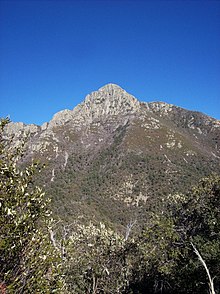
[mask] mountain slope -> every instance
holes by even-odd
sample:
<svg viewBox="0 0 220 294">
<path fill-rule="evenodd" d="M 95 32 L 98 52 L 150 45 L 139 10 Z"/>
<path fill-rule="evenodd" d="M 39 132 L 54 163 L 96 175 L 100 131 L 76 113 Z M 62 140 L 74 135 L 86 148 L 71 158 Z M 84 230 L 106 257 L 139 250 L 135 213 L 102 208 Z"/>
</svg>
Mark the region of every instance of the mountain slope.
<svg viewBox="0 0 220 294">
<path fill-rule="evenodd" d="M 48 193 L 53 199 L 53 208 L 57 216 L 69 222 L 76 217 L 98 221 L 103 220 L 121 229 L 131 221 L 137 219 L 140 225 L 147 216 L 147 209 L 166 198 L 171 193 L 185 191 L 200 178 L 214 172 L 220 173 L 220 122 L 199 112 L 194 112 L 161 102 L 142 103 L 115 84 L 109 84 L 86 96 L 85 100 L 72 110 L 66 110 L 56 113 L 51 121 L 41 126 L 27 125 L 20 123 L 10 123 L 6 129 L 5 138 L 12 139 L 13 145 L 18 145 L 24 135 L 28 133 L 25 149 L 24 162 L 34 157 L 39 159 L 46 164 L 46 169 L 38 181 L 46 187 Z"/>
</svg>

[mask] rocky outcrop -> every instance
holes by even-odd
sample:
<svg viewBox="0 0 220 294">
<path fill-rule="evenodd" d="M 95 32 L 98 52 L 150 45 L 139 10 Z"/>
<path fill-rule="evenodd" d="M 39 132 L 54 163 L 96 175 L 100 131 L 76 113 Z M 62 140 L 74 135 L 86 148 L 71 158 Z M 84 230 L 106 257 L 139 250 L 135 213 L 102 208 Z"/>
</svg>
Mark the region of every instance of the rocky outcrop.
<svg viewBox="0 0 220 294">
<path fill-rule="evenodd" d="M 72 120 L 73 120 L 74 116 L 73 111 L 69 110 L 64 110 L 62 111 L 61 111 L 55 114 L 52 119 L 46 127 L 49 129 L 59 126 L 63 125 Z M 44 127 L 46 126 L 44 125 L 43 125 Z"/>
<path fill-rule="evenodd" d="M 107 84 L 98 90 L 86 96 L 85 100 L 71 111 L 72 110 L 66 110 L 56 113 L 47 128 L 51 128 L 68 123 L 70 121 L 75 127 L 79 127 L 83 126 L 88 125 L 98 120 L 111 118 L 116 117 L 120 115 L 126 115 L 133 114 L 140 110 L 141 106 L 139 101 L 133 96 L 129 94 L 119 86 L 114 84 Z"/>
<path fill-rule="evenodd" d="M 22 135 L 31 135 L 36 134 L 39 130 L 40 132 L 40 127 L 36 125 L 32 124 L 28 125 L 25 125 L 25 124 L 21 122 L 12 123 L 14 122 L 12 122 L 7 125 L 6 124 L 5 131 L 5 135 L 11 137 L 17 137 L 17 138 Z"/>
<path fill-rule="evenodd" d="M 108 84 L 101 88 L 97 91 L 93 92 L 89 95 L 87 95 L 84 102 L 80 105 L 81 113 L 83 113 L 86 119 L 97 119 L 102 117 L 123 115 L 130 114 L 137 112 L 140 108 L 140 102 L 133 96 L 129 94 L 124 90 L 120 87 L 114 84 Z M 77 112 L 77 108 L 74 110 Z"/>
<path fill-rule="evenodd" d="M 150 103 L 146 103 L 147 105 L 148 110 L 159 115 L 160 117 L 164 117 L 169 119 L 173 121 L 178 127 L 187 128 L 193 130 L 194 130 L 198 133 L 202 134 L 207 134 L 215 129 L 220 129 L 220 121 L 219 121 L 200 112 L 194 111 L 190 111 L 186 109 L 175 106 L 176 105 L 169 104 L 162 102 L 152 102 Z"/>
<path fill-rule="evenodd" d="M 169 115 L 169 113 L 173 110 L 173 106 L 174 105 L 163 102 L 151 102 L 149 103 L 145 103 L 147 104 L 147 108 L 151 111 L 156 113 L 160 113 L 162 115 Z"/>
</svg>

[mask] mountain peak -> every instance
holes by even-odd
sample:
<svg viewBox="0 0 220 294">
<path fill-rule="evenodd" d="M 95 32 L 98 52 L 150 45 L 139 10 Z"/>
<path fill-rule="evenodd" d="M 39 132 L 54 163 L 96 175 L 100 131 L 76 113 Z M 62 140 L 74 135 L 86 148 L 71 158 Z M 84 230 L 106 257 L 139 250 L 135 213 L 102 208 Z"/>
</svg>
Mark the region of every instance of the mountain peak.
<svg viewBox="0 0 220 294">
<path fill-rule="evenodd" d="M 123 89 L 119 86 L 115 84 L 107 84 L 99 89 L 98 91 L 93 92 L 90 94 L 86 96 L 85 103 L 86 107 L 93 110 L 93 112 L 98 112 L 103 114 L 104 115 L 115 115 L 135 112 L 140 107 L 140 103 L 135 97 L 128 93 Z"/>
<path fill-rule="evenodd" d="M 106 85 L 86 96 L 84 101 L 74 109 L 74 116 L 79 118 L 85 122 L 91 123 L 94 120 L 104 118 L 106 119 L 118 116 L 119 115 L 126 115 L 133 114 L 140 110 L 140 103 L 135 97 L 128 93 L 119 86 L 111 83 Z"/>
<path fill-rule="evenodd" d="M 119 86 L 119 85 L 113 83 L 109 83 L 105 85 L 98 89 L 100 90 L 97 91 L 104 91 L 108 92 L 113 90 L 116 91 L 126 91 Z"/>
<path fill-rule="evenodd" d="M 86 96 L 84 101 L 80 104 L 75 107 L 72 111 L 62 111 L 54 115 L 53 119 L 49 122 L 49 128 L 53 128 L 55 126 L 64 124 L 65 122 L 72 121 L 75 125 L 80 126 L 89 124 L 97 120 L 103 119 L 105 120 L 110 118 L 123 116 L 126 115 L 131 115 L 139 111 L 141 107 L 139 101 L 135 97 L 128 93 L 118 85 L 111 83 L 109 83 L 95 91 Z"/>
</svg>

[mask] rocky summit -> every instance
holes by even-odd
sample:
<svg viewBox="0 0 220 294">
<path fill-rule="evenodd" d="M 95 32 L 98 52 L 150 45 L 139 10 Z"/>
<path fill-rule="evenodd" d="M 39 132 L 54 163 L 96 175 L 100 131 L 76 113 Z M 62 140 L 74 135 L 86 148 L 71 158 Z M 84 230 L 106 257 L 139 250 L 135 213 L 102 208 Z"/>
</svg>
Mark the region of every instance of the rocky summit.
<svg viewBox="0 0 220 294">
<path fill-rule="evenodd" d="M 52 206 L 56 216 L 68 222 L 77 216 L 80 220 L 105 221 L 122 231 L 130 221 L 134 220 L 141 224 L 147 217 L 147 211 L 150 206 L 165 201 L 169 194 L 177 192 L 184 192 L 201 178 L 210 174 L 220 172 L 220 121 L 201 113 L 188 110 L 162 102 L 141 102 L 117 85 L 113 84 L 108 84 L 86 96 L 84 101 L 72 110 L 63 110 L 54 115 L 51 121 L 40 126 L 12 122 L 6 128 L 4 136 L 16 147 L 25 139 L 24 155 L 22 164 L 33 159 L 39 159 L 46 167 L 37 180 L 39 184 L 44 185 L 48 194 L 52 199 Z"/>
</svg>

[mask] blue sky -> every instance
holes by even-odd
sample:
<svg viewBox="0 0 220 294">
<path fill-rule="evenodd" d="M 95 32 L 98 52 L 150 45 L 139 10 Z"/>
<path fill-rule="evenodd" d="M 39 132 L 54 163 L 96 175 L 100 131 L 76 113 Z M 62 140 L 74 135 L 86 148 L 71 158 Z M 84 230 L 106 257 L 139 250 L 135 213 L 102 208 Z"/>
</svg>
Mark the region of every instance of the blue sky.
<svg viewBox="0 0 220 294">
<path fill-rule="evenodd" d="M 128 1 L 124 0 L 98 1 L 66 1 L 42 1 L 4 1 L 0 0 L 0 117 L 10 114 L 11 120 L 39 124 L 49 121 L 56 112 L 63 109 L 71 109 L 83 100 L 86 94 L 99 88 L 108 83 L 116 83 L 142 101 L 162 101 L 193 110 L 198 110 L 216 118 L 220 120 L 220 1 Z"/>
</svg>

